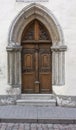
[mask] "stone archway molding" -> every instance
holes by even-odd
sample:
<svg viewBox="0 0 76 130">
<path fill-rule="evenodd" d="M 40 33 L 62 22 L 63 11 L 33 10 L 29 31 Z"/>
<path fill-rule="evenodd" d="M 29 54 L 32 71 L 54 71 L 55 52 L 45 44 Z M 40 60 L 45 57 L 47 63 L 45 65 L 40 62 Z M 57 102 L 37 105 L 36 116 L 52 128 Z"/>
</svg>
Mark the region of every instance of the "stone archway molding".
<svg viewBox="0 0 76 130">
<path fill-rule="evenodd" d="M 21 43 L 21 39 L 22 33 L 24 29 L 28 24 L 30 22 L 35 19 L 37 19 L 43 23 L 44 25 L 48 30 L 52 40 L 52 47 L 50 48 L 52 52 L 52 84 L 55 85 L 64 85 L 65 83 L 65 52 L 67 48 L 64 44 L 64 39 L 63 35 L 62 30 L 58 22 L 54 16 L 51 12 L 50 10 L 49 10 L 45 7 L 41 5 L 36 3 L 32 3 L 24 8 L 23 9 L 16 17 L 12 23 L 10 28 L 8 40 L 7 53 L 8 51 L 8 82 L 11 87 L 15 90 L 19 88 L 21 94 L 21 48 L 22 50 Z"/>
</svg>

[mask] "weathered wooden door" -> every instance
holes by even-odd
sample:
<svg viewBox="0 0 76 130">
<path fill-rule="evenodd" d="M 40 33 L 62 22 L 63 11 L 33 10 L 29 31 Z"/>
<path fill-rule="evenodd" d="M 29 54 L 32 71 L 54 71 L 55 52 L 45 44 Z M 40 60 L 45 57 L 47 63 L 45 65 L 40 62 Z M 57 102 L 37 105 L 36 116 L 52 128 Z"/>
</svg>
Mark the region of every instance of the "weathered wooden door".
<svg viewBox="0 0 76 130">
<path fill-rule="evenodd" d="M 30 23 L 31 24 L 27 26 L 23 33 L 22 38 L 22 93 L 51 93 L 52 91 L 52 56 L 50 46 L 51 48 L 51 42 L 48 32 L 45 28 L 39 21 L 35 20 L 34 21 Z"/>
</svg>

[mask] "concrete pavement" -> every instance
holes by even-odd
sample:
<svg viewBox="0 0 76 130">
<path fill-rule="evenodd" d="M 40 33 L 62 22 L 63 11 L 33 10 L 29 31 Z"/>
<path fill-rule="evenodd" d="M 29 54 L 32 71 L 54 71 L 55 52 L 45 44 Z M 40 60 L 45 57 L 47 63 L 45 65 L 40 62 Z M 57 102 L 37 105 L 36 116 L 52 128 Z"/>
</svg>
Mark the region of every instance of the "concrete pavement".
<svg viewBox="0 0 76 130">
<path fill-rule="evenodd" d="M 28 106 L 22 106 L 14 105 L 10 105 L 8 106 L 0 106 L 0 122 L 13 123 L 40 123 L 53 124 L 51 123 L 56 124 L 75 124 L 76 122 L 76 108 L 72 108 L 58 107 L 44 107 Z"/>
</svg>

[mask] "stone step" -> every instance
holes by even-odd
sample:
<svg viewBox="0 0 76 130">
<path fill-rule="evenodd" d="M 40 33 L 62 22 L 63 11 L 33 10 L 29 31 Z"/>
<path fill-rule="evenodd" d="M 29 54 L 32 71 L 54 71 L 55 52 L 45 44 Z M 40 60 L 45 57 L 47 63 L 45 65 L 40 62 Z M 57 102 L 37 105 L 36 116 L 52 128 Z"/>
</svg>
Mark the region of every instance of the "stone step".
<svg viewBox="0 0 76 130">
<path fill-rule="evenodd" d="M 18 100 L 16 101 L 17 105 L 29 105 L 33 106 L 31 105 L 38 106 L 56 106 L 56 100 L 37 100 L 39 99 L 35 100 L 31 99 L 33 100 L 27 100 L 23 99 L 25 100 L 22 99 L 20 100 Z"/>
<path fill-rule="evenodd" d="M 55 96 L 52 94 L 21 94 L 21 99 L 44 99 L 42 100 L 49 99 L 55 99 Z"/>
<path fill-rule="evenodd" d="M 21 97 L 21 99 L 16 100 L 16 104 L 19 105 L 30 105 L 33 106 L 31 105 L 38 106 L 56 106 L 56 100 L 54 95 L 48 94 L 22 94 Z"/>
</svg>

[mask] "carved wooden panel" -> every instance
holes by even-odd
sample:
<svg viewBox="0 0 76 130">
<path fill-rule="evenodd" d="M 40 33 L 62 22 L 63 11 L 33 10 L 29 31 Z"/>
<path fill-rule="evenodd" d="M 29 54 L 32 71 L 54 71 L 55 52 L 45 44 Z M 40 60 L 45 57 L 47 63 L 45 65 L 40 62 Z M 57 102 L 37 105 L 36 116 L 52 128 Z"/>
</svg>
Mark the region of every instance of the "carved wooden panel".
<svg viewBox="0 0 76 130">
<path fill-rule="evenodd" d="M 33 65 L 34 61 L 34 49 L 32 50 L 28 49 L 24 49 L 22 55 L 23 59 L 22 60 L 23 65 L 22 69 L 23 71 L 30 72 L 34 70 L 34 63 Z"/>
<path fill-rule="evenodd" d="M 32 55 L 28 54 L 26 54 L 24 58 L 24 63 L 25 67 L 29 69 L 30 68 L 31 70 L 32 66 Z"/>
<path fill-rule="evenodd" d="M 43 68 L 48 67 L 49 67 L 49 56 L 46 54 L 42 54 L 41 59 L 41 65 Z"/>
<path fill-rule="evenodd" d="M 22 36 L 22 40 L 34 40 L 34 22 L 31 22 L 29 26 L 26 27 L 26 29 L 24 29 Z"/>
<path fill-rule="evenodd" d="M 49 36 L 48 32 L 41 23 L 40 25 L 39 23 L 39 40 L 49 40 Z"/>
</svg>

